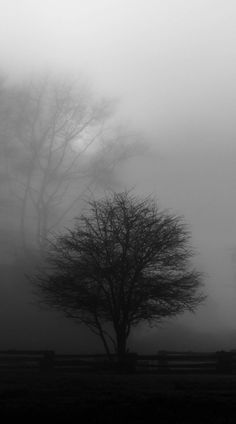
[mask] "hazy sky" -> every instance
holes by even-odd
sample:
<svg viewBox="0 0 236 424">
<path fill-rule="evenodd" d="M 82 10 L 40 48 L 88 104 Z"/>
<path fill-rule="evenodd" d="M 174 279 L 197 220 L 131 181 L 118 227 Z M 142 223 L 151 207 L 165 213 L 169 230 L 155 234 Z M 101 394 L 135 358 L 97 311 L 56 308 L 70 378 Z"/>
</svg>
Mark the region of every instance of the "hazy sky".
<svg viewBox="0 0 236 424">
<path fill-rule="evenodd" d="M 171 144 L 193 143 L 207 141 L 215 143 L 216 136 L 224 143 L 234 138 L 234 120 L 235 102 L 236 28 L 235 23 L 236 3 L 232 0 L 110 0 L 21 0 L 0 0 L 0 48 L 2 65 L 15 73 L 48 68 L 77 73 L 79 71 L 87 75 L 96 88 L 111 95 L 121 97 L 125 110 L 140 121 L 158 133 L 160 143 Z M 191 133 L 197 131 L 196 138 L 191 140 Z"/>
<path fill-rule="evenodd" d="M 79 73 L 92 84 L 93 88 L 102 94 L 120 99 L 120 113 L 136 127 L 145 130 L 152 144 L 152 153 L 132 164 L 132 171 L 124 167 L 123 180 L 136 185 L 140 192 L 151 192 L 158 196 L 163 207 L 172 208 L 186 217 L 193 231 L 193 241 L 200 250 L 202 262 L 208 272 L 208 290 L 216 306 L 214 312 L 194 318 L 211 326 L 215 322 L 236 329 L 236 278 L 231 257 L 231 249 L 236 243 L 236 29 L 236 2 L 231 0 L 26 0 L 0 0 L 0 49 L 2 69 L 8 74 L 17 77 L 35 72 L 49 70 L 75 76 Z"/>
</svg>

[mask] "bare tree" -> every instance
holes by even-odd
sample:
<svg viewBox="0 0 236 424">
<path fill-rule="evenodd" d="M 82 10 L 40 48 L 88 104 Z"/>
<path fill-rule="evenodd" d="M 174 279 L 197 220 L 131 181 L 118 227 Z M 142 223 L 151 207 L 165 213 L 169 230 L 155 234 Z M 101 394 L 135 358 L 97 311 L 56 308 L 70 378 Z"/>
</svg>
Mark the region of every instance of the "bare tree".
<svg viewBox="0 0 236 424">
<path fill-rule="evenodd" d="M 103 199 L 90 201 L 87 213 L 77 218 L 75 228 L 64 235 L 58 236 L 48 252 L 48 259 L 42 270 L 31 279 L 42 302 L 63 312 L 66 316 L 86 325 L 102 340 L 108 356 L 110 356 L 112 347 L 121 361 L 127 351 L 127 341 L 132 328 L 142 322 L 155 323 L 167 317 L 171 317 L 187 310 L 193 311 L 205 297 L 198 290 L 201 284 L 201 275 L 191 266 L 190 262 L 193 252 L 189 244 L 190 235 L 182 218 L 159 210 L 152 198 L 141 199 L 123 191 Z"/>
<path fill-rule="evenodd" d="M 10 161 L 13 191 L 17 194 L 20 202 L 20 225 L 21 239 L 26 249 L 31 230 L 31 238 L 40 250 L 44 250 L 47 237 L 77 205 L 84 193 L 99 183 L 104 183 L 104 179 L 109 180 L 116 164 L 127 154 L 127 145 L 122 151 L 123 155 L 116 155 L 116 143 L 121 136 L 108 130 L 106 125 L 112 113 L 111 102 L 103 100 L 99 101 L 94 100 L 87 89 L 83 85 L 79 85 L 55 81 L 47 77 L 40 80 L 34 80 L 24 85 L 15 87 L 11 92 L 11 111 L 10 115 L 11 131 L 11 137 L 7 147 L 7 153 Z M 103 147 L 98 147 L 98 143 L 102 136 L 104 140 Z M 114 151 L 110 157 L 108 146 Z"/>
</svg>

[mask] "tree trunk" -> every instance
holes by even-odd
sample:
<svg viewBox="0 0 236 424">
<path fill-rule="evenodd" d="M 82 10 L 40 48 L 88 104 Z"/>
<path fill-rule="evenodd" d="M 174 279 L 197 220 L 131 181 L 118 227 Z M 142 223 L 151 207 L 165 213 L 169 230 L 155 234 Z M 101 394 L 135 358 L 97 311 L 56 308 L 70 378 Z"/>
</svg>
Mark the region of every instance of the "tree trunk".
<svg viewBox="0 0 236 424">
<path fill-rule="evenodd" d="M 127 366 L 128 365 L 126 360 L 127 350 L 126 346 L 127 344 L 127 337 L 125 329 L 120 329 L 117 333 L 117 350 L 118 368 L 118 372 L 123 373 L 127 372 L 128 371 Z"/>
<path fill-rule="evenodd" d="M 126 336 L 125 331 L 121 332 L 117 335 L 117 352 L 118 360 L 121 361 L 123 360 L 127 352 L 126 348 L 127 340 Z"/>
<path fill-rule="evenodd" d="M 116 350 L 118 362 L 118 372 L 122 374 L 127 374 L 133 373 L 136 371 L 136 367 L 137 355 L 134 353 L 129 353 L 127 346 L 127 343 L 130 331 L 130 326 L 128 325 L 122 325 L 122 327 L 118 330 L 116 334 L 117 342 Z"/>
</svg>

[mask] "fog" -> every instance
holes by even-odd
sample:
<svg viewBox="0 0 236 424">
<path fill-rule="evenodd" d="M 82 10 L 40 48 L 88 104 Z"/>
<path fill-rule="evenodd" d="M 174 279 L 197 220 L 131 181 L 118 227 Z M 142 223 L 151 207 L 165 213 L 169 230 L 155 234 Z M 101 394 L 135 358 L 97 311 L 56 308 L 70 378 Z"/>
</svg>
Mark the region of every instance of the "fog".
<svg viewBox="0 0 236 424">
<path fill-rule="evenodd" d="M 108 98 L 114 102 L 115 117 L 128 133 L 137 134 L 146 147 L 118 164 L 113 173 L 115 189 L 132 188 L 140 195 L 153 194 L 162 207 L 184 216 L 191 229 L 193 246 L 197 249 L 196 262 L 205 275 L 204 282 L 208 300 L 193 314 L 186 314 L 166 322 L 156 329 L 139 328 L 131 338 L 132 349 L 155 351 L 159 349 L 199 349 L 203 350 L 234 349 L 236 332 L 236 269 L 234 249 L 236 245 L 236 193 L 235 168 L 236 162 L 235 125 L 236 85 L 235 20 L 236 6 L 234 1 L 204 0 L 193 1 L 155 0 L 40 0 L 0 0 L 0 36 L 1 72 L 9 87 L 18 86 L 21 82 L 46 74 L 66 80 L 79 79 L 98 98 Z M 40 309 L 32 303 L 32 289 L 21 271 L 11 271 L 12 261 L 7 247 L 12 229 L 16 222 L 17 212 L 12 205 L 11 212 L 1 212 L 1 227 L 5 227 L 2 254 L 2 265 L 0 322 L 1 329 L 0 348 L 46 348 L 69 351 L 92 351 L 102 349 L 87 331 L 66 320 L 62 315 Z M 102 194 L 107 187 L 101 185 L 96 193 Z M 22 186 L 13 185 L 21 195 Z M 68 218 L 67 224 L 72 222 L 74 211 Z M 131 142 L 126 134 L 124 143 Z"/>
</svg>

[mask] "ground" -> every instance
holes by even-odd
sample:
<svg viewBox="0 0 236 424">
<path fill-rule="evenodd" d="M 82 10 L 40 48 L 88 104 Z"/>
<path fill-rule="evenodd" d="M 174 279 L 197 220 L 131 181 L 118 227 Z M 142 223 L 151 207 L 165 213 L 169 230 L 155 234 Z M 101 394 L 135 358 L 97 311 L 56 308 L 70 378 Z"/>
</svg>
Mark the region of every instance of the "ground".
<svg viewBox="0 0 236 424">
<path fill-rule="evenodd" d="M 1 376 L 0 391 L 0 408 L 1 416 L 30 418 L 46 418 L 55 419 L 62 418 L 69 422 L 73 420 L 72 415 L 75 413 L 81 423 L 141 423 L 158 422 L 159 424 L 170 423 L 180 424 L 185 423 L 196 423 L 201 424 L 234 423 L 236 419 L 236 376 L 202 375 L 135 375 L 73 374 L 57 373 L 51 374 L 27 373 L 8 373 L 4 372 Z"/>
</svg>

